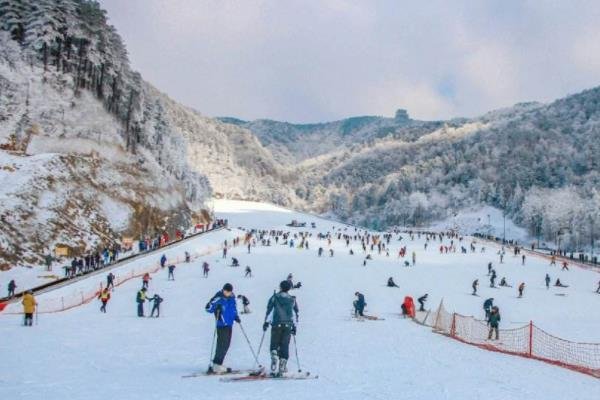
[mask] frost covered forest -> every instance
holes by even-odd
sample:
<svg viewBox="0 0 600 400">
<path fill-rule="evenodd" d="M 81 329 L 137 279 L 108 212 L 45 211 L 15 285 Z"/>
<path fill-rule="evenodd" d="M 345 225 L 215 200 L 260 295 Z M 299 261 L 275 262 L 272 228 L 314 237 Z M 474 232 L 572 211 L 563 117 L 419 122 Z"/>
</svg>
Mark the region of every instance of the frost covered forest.
<svg viewBox="0 0 600 400">
<path fill-rule="evenodd" d="M 127 233 L 137 235 L 166 226 L 185 225 L 209 196 L 264 201 L 328 215 L 381 230 L 395 226 L 424 226 L 450 217 L 463 208 L 481 205 L 495 206 L 532 235 L 553 242 L 560 236 L 565 249 L 584 249 L 600 236 L 600 130 L 600 87 L 545 104 L 523 103 L 475 118 L 440 121 L 413 121 L 406 110 L 399 110 L 394 117 L 360 116 L 338 121 L 302 125 L 269 120 L 245 121 L 234 118 L 209 118 L 167 97 L 130 68 L 125 44 L 96 0 L 0 0 L 0 135 L 5 179 L 13 179 L 15 169 L 24 175 L 16 186 L 4 189 L 0 211 L 12 228 L 2 232 L 2 244 L 7 247 L 13 235 L 33 220 L 32 232 L 17 239 L 21 242 L 36 241 L 33 230 L 50 232 L 42 239 L 50 245 L 77 235 L 86 247 L 91 239 Z M 163 220 L 139 226 L 131 223 L 148 207 L 165 213 Z M 70 229 L 47 220 L 73 218 L 78 229 Z M 64 171 L 64 183 L 60 191 L 51 182 L 56 171 Z M 90 184 L 99 168 L 106 176 L 102 185 Z M 111 198 L 117 204 L 94 206 L 100 195 Z M 126 208 L 117 222 L 109 213 L 116 208 Z M 91 219 L 100 220 L 100 224 L 82 226 Z M 31 218 L 30 209 L 46 211 Z M 8 200 L 19 194 L 20 204 Z M 67 202 L 73 211 L 63 213 Z M 76 162 L 78 169 L 68 168 Z"/>
</svg>

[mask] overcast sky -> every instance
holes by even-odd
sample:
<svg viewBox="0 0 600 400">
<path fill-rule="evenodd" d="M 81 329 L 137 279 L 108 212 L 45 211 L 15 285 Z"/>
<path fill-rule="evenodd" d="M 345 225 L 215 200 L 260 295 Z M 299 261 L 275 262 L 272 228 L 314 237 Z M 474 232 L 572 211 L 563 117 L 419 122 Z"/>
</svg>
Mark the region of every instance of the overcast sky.
<svg viewBox="0 0 600 400">
<path fill-rule="evenodd" d="M 550 101 L 600 84 L 600 1 L 517 1 L 429 0 L 425 1 L 375 0 L 238 0 L 100 0 L 128 47 L 132 64 L 146 79 L 173 98 L 210 116 L 234 116 L 246 119 L 266 118 L 299 122 L 312 122 L 338 119 L 356 115 L 392 115 L 397 108 L 406 108 L 412 117 L 423 119 L 443 119 L 460 116 L 475 116 L 490 110 L 525 101 Z"/>
</svg>

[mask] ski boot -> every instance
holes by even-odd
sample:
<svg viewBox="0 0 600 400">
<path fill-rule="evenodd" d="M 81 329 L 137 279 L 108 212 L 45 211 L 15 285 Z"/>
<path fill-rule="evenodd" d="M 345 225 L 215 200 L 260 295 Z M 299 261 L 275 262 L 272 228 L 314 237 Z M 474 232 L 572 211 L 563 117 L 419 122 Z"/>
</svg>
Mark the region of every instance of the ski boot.
<svg viewBox="0 0 600 400">
<path fill-rule="evenodd" d="M 231 369 L 219 364 L 215 364 L 213 363 L 208 372 L 210 374 L 217 374 L 215 375 L 225 374 L 232 371 L 231 370 Z"/>
<path fill-rule="evenodd" d="M 277 350 L 272 350 L 271 353 L 271 373 L 274 374 L 277 372 L 278 365 L 279 363 L 279 359 Z"/>
<path fill-rule="evenodd" d="M 287 360 L 285 359 L 280 359 L 279 362 L 279 371 L 277 375 L 278 376 L 280 377 L 287 373 Z"/>
</svg>

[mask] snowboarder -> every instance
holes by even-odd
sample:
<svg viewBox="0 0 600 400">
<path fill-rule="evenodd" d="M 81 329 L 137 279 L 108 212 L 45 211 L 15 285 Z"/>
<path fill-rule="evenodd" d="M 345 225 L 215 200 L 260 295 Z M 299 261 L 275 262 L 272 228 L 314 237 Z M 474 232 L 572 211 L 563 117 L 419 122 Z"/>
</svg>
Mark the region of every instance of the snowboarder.
<svg viewBox="0 0 600 400">
<path fill-rule="evenodd" d="M 477 295 L 477 290 L 479 283 L 478 284 L 478 279 L 477 279 L 475 280 L 474 280 L 472 284 L 472 288 L 473 290 L 472 295 Z"/>
<path fill-rule="evenodd" d="M 33 326 L 33 315 L 36 309 L 37 303 L 33 295 L 33 291 L 29 289 L 23 297 L 22 301 L 24 316 L 24 326 Z"/>
<path fill-rule="evenodd" d="M 242 295 L 239 295 L 236 297 L 242 301 L 243 309 L 242 314 L 247 314 L 251 312 L 249 308 L 249 304 L 250 304 L 249 300 L 246 296 Z"/>
<path fill-rule="evenodd" d="M 100 308 L 100 312 L 106 313 L 106 306 L 111 296 L 108 287 L 102 290 L 98 296 L 99 301 L 100 300 L 102 304 Z"/>
<path fill-rule="evenodd" d="M 387 282 L 387 287 L 399 287 L 394 281 L 392 277 L 389 277 L 388 281 Z"/>
<path fill-rule="evenodd" d="M 223 287 L 221 291 L 217 292 L 206 305 L 205 309 L 209 313 L 215 314 L 216 326 L 217 343 L 214 357 L 209 371 L 215 373 L 225 373 L 229 370 L 223 366 L 223 362 L 229 348 L 231 342 L 232 330 L 234 322 L 241 322 L 237 312 L 236 301 L 233 291 L 233 287 L 230 283 L 226 283 Z"/>
<path fill-rule="evenodd" d="M 17 286 L 13 278 L 8 284 L 8 297 L 9 299 L 13 297 L 14 297 L 16 288 Z"/>
<path fill-rule="evenodd" d="M 146 293 L 147 289 L 143 286 L 142 289 L 138 291 L 136 297 L 136 301 L 138 305 L 137 312 L 138 317 L 144 317 L 144 304 L 146 300 Z"/>
<path fill-rule="evenodd" d="M 168 266 L 168 280 L 175 280 L 174 277 L 174 271 L 176 267 L 174 264 L 172 264 Z"/>
<path fill-rule="evenodd" d="M 107 278 L 107 283 L 106 288 L 109 289 L 114 290 L 114 281 L 115 275 L 111 272 L 107 275 L 106 280 Z"/>
<path fill-rule="evenodd" d="M 417 300 L 420 305 L 419 311 L 423 312 L 425 311 L 424 307 L 424 303 L 427 301 L 428 295 L 428 294 L 426 294 L 418 298 L 418 300 Z"/>
<path fill-rule="evenodd" d="M 557 278 L 557 279 L 554 286 L 559 287 L 566 287 L 564 288 L 568 287 L 568 285 L 564 285 L 560 280 L 560 279 Z"/>
<path fill-rule="evenodd" d="M 250 278 L 252 278 L 252 268 L 251 270 L 250 266 L 246 266 L 245 273 L 245 277 Z"/>
<path fill-rule="evenodd" d="M 523 282 L 521 282 L 518 287 L 518 293 L 519 293 L 518 297 L 521 298 L 522 298 L 524 289 L 525 287 L 525 283 Z"/>
<path fill-rule="evenodd" d="M 152 308 L 150 317 L 154 317 L 155 310 L 156 312 L 156 318 L 158 318 L 160 314 L 160 305 L 163 301 L 164 299 L 157 294 L 153 294 L 155 295 L 149 298 L 148 299 L 149 302 L 153 302 L 153 306 Z"/>
<path fill-rule="evenodd" d="M 493 304 L 494 298 L 489 298 L 485 300 L 483 304 L 483 308 L 485 312 L 485 317 L 487 321 L 489 318 L 490 313 L 493 306 Z"/>
<path fill-rule="evenodd" d="M 161 268 L 164 268 L 166 264 L 167 260 L 167 258 L 165 254 L 163 254 L 160 259 L 160 262 Z"/>
<path fill-rule="evenodd" d="M 550 286 L 551 279 L 549 275 L 550 274 L 546 274 L 545 279 L 545 283 L 548 290 Z"/>
<path fill-rule="evenodd" d="M 267 331 L 269 324 L 267 319 L 272 311 L 270 350 L 271 358 L 271 372 L 279 377 L 287 371 L 287 361 L 289 358 L 289 343 L 292 335 L 296 335 L 296 326 L 294 323 L 294 314 L 296 324 L 298 321 L 299 311 L 296 298 L 288 293 L 291 288 L 290 282 L 286 280 L 280 283 L 280 291 L 272 296 L 269 300 L 263 326 L 263 331 Z"/>
<path fill-rule="evenodd" d="M 358 299 L 353 302 L 354 308 L 354 315 L 357 316 L 363 317 L 364 315 L 364 309 L 366 305 L 364 295 L 359 292 L 355 292 L 355 295 Z"/>
<path fill-rule="evenodd" d="M 499 311 L 499 309 L 497 306 L 493 306 L 491 309 L 489 316 L 487 318 L 488 324 L 490 327 L 488 336 L 488 340 L 492 340 L 492 335 L 495 331 L 495 340 L 499 340 L 499 323 L 501 319 Z"/>
<path fill-rule="evenodd" d="M 206 262 L 204 262 L 203 265 L 203 277 L 206 278 L 208 277 L 208 275 L 210 268 L 208 263 Z"/>
</svg>

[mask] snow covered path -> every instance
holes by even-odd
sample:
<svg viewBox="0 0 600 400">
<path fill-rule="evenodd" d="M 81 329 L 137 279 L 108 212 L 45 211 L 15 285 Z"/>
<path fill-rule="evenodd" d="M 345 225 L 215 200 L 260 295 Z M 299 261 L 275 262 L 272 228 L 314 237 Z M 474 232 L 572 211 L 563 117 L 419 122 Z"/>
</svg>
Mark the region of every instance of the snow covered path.
<svg viewBox="0 0 600 400">
<path fill-rule="evenodd" d="M 29 328 L 20 327 L 20 316 L 0 316 L 0 398 L 21 399 L 195 399 L 204 398 L 237 399 L 395 399 L 519 398 L 526 399 L 596 399 L 600 388 L 598 379 L 536 361 L 489 352 L 458 343 L 399 317 L 400 303 L 405 295 L 429 294 L 431 308 L 435 308 L 441 299 L 461 313 L 480 315 L 483 298 L 493 294 L 502 312 L 504 328 L 512 322 L 534 321 L 548 331 L 568 339 L 600 341 L 600 296 L 593 293 L 600 274 L 577 269 L 562 273 L 542 261 L 530 259 L 524 268 L 511 256 L 499 267 L 496 254 L 440 255 L 435 247 L 424 252 L 421 241 L 393 242 L 390 257 L 375 255 L 366 268 L 361 265 L 364 257 L 356 244 L 352 246 L 357 254 L 351 257 L 342 242 L 334 242 L 335 257 L 316 257 L 317 247 L 327 245 L 312 237 L 309 250 L 291 249 L 285 246 L 255 247 L 249 256 L 243 245 L 230 252 L 240 260 L 242 268 L 230 268 L 217 253 L 177 267 L 174 281 L 167 281 L 166 270 L 153 276 L 149 294 L 159 293 L 164 299 L 160 319 L 136 318 L 135 294 L 141 282 L 133 279 L 116 289 L 104 315 L 96 302 L 63 313 L 40 315 L 39 325 Z M 317 381 L 222 383 L 215 377 L 181 379 L 182 375 L 207 368 L 214 321 L 204 310 L 205 303 L 226 282 L 232 282 L 236 293 L 250 297 L 252 314 L 242 316 L 243 324 L 255 347 L 259 342 L 266 303 L 274 288 L 291 272 L 303 287 L 295 292 L 301 310 L 297 338 L 302 368 L 321 375 Z M 229 219 L 231 226 L 290 230 L 283 225 L 293 219 L 317 223 L 314 233 L 331 230 L 333 223 L 265 205 L 222 201 L 216 203 L 217 214 Z M 528 284 L 524 299 L 516 299 L 516 289 L 489 289 L 485 280 L 487 260 L 495 263 L 500 277 L 505 276 L 513 286 L 520 278 Z M 254 361 L 238 326 L 225 364 L 238 368 L 252 367 Z M 385 317 L 385 321 L 356 322 L 349 317 L 356 289 L 366 295 L 368 313 Z M 561 297 L 543 287 L 545 270 L 572 285 Z M 401 242 L 417 252 L 417 267 L 401 268 L 396 252 Z M 470 282 L 480 277 L 482 297 L 470 296 Z M 202 278 L 201 262 L 205 260 L 212 266 L 209 278 Z M 384 287 L 388 277 L 393 276 L 401 289 Z M 244 265 L 251 265 L 255 278 L 244 278 Z M 260 361 L 267 363 L 267 351 L 263 348 Z M 290 367 L 295 368 L 296 360 L 292 357 Z"/>
</svg>

